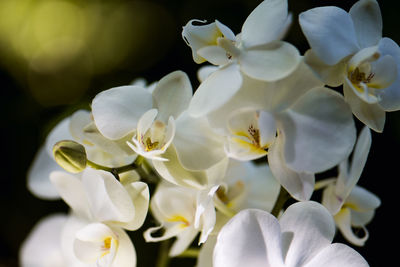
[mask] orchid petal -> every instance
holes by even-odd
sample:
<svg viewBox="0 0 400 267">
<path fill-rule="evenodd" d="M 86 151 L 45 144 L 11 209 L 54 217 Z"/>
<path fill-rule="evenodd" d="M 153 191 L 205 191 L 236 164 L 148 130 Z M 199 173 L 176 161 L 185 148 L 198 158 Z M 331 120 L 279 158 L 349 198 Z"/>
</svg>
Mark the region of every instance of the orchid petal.
<svg viewBox="0 0 400 267">
<path fill-rule="evenodd" d="M 103 222 L 108 221 L 129 222 L 135 217 L 135 210 L 131 198 L 128 193 L 120 183 L 115 178 L 111 173 L 99 170 L 86 169 L 83 174 L 82 179 L 83 183 L 91 209 L 93 216 L 99 221 Z"/>
<path fill-rule="evenodd" d="M 29 191 L 36 196 L 43 199 L 54 200 L 59 199 L 60 196 L 56 189 L 52 184 L 49 179 L 51 173 L 55 171 L 63 171 L 63 168 L 58 165 L 55 161 L 49 154 L 45 146 L 39 147 L 39 149 L 28 171 L 27 178 L 27 186 Z"/>
<path fill-rule="evenodd" d="M 305 53 L 304 58 L 305 62 L 309 65 L 318 76 L 326 85 L 336 87 L 341 85 L 344 81 L 344 75 L 346 71 L 346 66 L 347 58 L 344 59 L 333 65 L 328 65 L 319 59 L 313 50 L 310 49 Z"/>
<path fill-rule="evenodd" d="M 67 216 L 63 214 L 53 214 L 41 219 L 34 227 L 21 245 L 19 256 L 19 261 L 22 267 L 40 266 L 43 267 L 66 267 L 61 248 L 61 232 L 67 219 Z"/>
<path fill-rule="evenodd" d="M 173 143 L 176 149 L 179 160 L 184 168 L 191 170 L 204 170 L 209 168 L 225 158 L 225 154 L 223 145 L 224 143 L 223 137 L 214 133 L 206 118 L 202 117 L 198 118 L 192 118 L 186 111 L 177 119 L 175 136 Z"/>
<path fill-rule="evenodd" d="M 361 238 L 356 235 L 353 231 L 351 223 L 351 213 L 350 209 L 346 208 L 343 208 L 340 212 L 336 214 L 334 218 L 337 225 L 340 231 L 347 240 L 351 243 L 358 246 L 363 246 L 368 238 L 369 236 L 367 230 L 364 228 L 365 235 Z"/>
<path fill-rule="evenodd" d="M 261 2 L 251 13 L 246 20 L 243 25 L 241 33 L 241 39 L 245 47 L 251 47 L 269 43 L 275 40 L 278 40 L 285 28 L 288 15 L 288 7 L 287 0 L 270 0 Z"/>
<path fill-rule="evenodd" d="M 119 225 L 125 229 L 130 230 L 137 230 L 142 226 L 147 215 L 149 204 L 150 195 L 148 185 L 142 182 L 134 182 L 124 186 L 130 197 L 132 202 L 135 207 L 135 214 L 132 220 L 127 222 L 113 222 L 117 225 Z"/>
<path fill-rule="evenodd" d="M 380 99 L 379 105 L 386 111 L 395 111 L 400 109 L 400 89 L 399 91 L 400 85 L 400 49 L 398 45 L 392 40 L 388 38 L 382 38 L 379 43 L 378 50 L 382 55 L 390 55 L 395 60 L 397 73 L 396 80 L 389 86 L 383 90 L 379 90 L 376 92 Z M 394 70 L 392 70 L 386 70 L 390 72 Z"/>
<path fill-rule="evenodd" d="M 320 266 L 329 267 L 335 267 L 339 266 L 344 267 L 368 267 L 369 265 L 361 255 L 356 251 L 350 247 L 340 243 L 336 243 L 326 247 L 308 263 L 303 266 L 306 267 L 322 267 Z"/>
<path fill-rule="evenodd" d="M 299 64 L 301 60 L 299 53 L 296 47 L 286 42 L 276 41 L 267 45 L 254 47 L 243 51 L 239 56 L 238 60 L 242 71 L 252 78 L 267 81 L 276 81 L 287 76 L 295 70 Z"/>
<path fill-rule="evenodd" d="M 346 102 L 348 102 L 351 108 L 354 115 L 362 122 L 366 125 L 373 130 L 377 132 L 382 132 L 384 127 L 385 121 L 385 111 L 377 104 L 369 104 L 360 99 L 354 92 L 351 88 L 350 82 L 346 79 L 343 87 L 343 91 Z"/>
<path fill-rule="evenodd" d="M 82 182 L 78 177 L 68 173 L 56 171 L 51 173 L 50 178 L 51 181 L 64 201 L 69 205 L 74 212 L 85 218 L 90 219 L 91 217 L 90 207 L 86 195 L 86 193 L 83 187 Z"/>
<path fill-rule="evenodd" d="M 289 168 L 286 163 L 283 154 L 285 139 L 282 132 L 277 137 L 273 145 L 269 148 L 268 161 L 270 165 L 271 172 L 277 180 L 289 193 L 292 197 L 296 199 L 301 201 L 305 200 L 309 200 L 312 194 L 314 189 L 315 179 L 314 174 L 310 173 L 302 172 L 297 172 Z"/>
<path fill-rule="evenodd" d="M 360 177 L 367 160 L 372 141 L 371 134 L 369 128 L 365 126 L 361 132 L 358 139 L 354 150 L 350 169 L 348 174 L 342 174 L 344 175 L 339 174 L 338 179 L 336 186 L 336 194 L 340 195 L 341 199 L 346 199 L 355 185 L 356 185 Z"/>
<path fill-rule="evenodd" d="M 315 202 L 298 202 L 288 207 L 280 219 L 281 228 L 283 233 L 288 232 L 293 232 L 294 234 L 291 240 L 289 248 L 286 254 L 285 264 L 288 266 L 301 266 L 314 257 L 324 248 L 330 245 L 335 234 L 335 225 L 332 217 L 328 211 L 321 205 Z"/>
<path fill-rule="evenodd" d="M 199 87 L 196 91 L 193 97 L 189 106 L 189 112 L 192 116 L 197 117 L 203 116 L 218 108 L 231 99 L 236 92 L 240 89 L 242 82 L 242 76 L 240 72 L 238 64 L 229 64 L 211 74 Z"/>
<path fill-rule="evenodd" d="M 332 90 L 325 88 L 316 88 L 311 90 L 296 102 L 294 106 L 281 118 L 282 130 L 285 134 L 285 146 L 284 155 L 286 163 L 290 168 L 298 172 L 308 172 L 315 173 L 324 171 L 335 166 L 350 154 L 353 148 L 356 138 L 356 130 L 350 109 L 344 101 L 342 96 Z"/>
<path fill-rule="evenodd" d="M 281 233 L 279 224 L 276 218 L 270 214 L 259 210 L 248 209 L 240 212 L 231 219 L 220 231 L 214 251 L 213 267 L 222 267 L 257 266 L 276 267 L 283 266 L 283 257 L 281 253 Z"/>
<path fill-rule="evenodd" d="M 210 63 L 214 65 L 221 66 L 228 64 L 230 62 L 228 56 L 227 58 L 227 53 L 225 49 L 219 46 L 215 45 L 211 46 L 207 46 L 202 48 L 197 51 L 197 54 L 205 59 Z"/>
<path fill-rule="evenodd" d="M 142 87 L 134 86 L 122 86 L 120 87 L 116 87 L 102 92 L 96 95 L 92 102 L 92 113 L 97 127 L 104 136 L 110 139 L 119 139 L 136 129 L 137 123 L 142 114 L 151 108 L 153 104 L 152 96 L 150 92 Z"/>
<path fill-rule="evenodd" d="M 312 9 L 302 13 L 299 16 L 299 21 L 303 32 L 316 56 L 322 60 L 326 65 L 333 65 L 337 63 L 347 56 L 356 52 L 360 49 L 356 35 L 353 22 L 349 14 L 345 11 L 337 7 L 329 6 Z"/>
<path fill-rule="evenodd" d="M 355 3 L 351 8 L 349 12 L 350 15 L 354 24 L 355 31 L 358 42 L 361 48 L 377 45 L 382 37 L 382 19 L 380 9 L 378 3 L 374 0 L 362 0 Z"/>
<path fill-rule="evenodd" d="M 168 118 L 171 116 L 177 118 L 183 111 L 187 109 L 191 98 L 193 93 L 192 88 L 190 81 L 188 77 L 184 72 L 180 71 L 176 71 L 169 74 L 164 77 L 158 82 L 153 94 L 155 105 L 159 112 L 158 119 L 163 122 L 167 122 Z"/>
<path fill-rule="evenodd" d="M 217 68 L 219 67 L 210 65 L 206 65 L 199 68 L 199 70 L 197 72 L 197 77 L 200 82 L 202 82 L 206 80 L 206 78 L 219 69 Z"/>
</svg>

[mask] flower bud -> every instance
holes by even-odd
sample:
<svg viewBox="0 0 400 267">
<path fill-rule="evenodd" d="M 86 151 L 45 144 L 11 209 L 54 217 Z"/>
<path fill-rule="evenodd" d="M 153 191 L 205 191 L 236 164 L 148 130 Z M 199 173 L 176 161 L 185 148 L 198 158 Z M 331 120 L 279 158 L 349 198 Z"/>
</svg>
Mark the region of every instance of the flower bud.
<svg viewBox="0 0 400 267">
<path fill-rule="evenodd" d="M 87 160 L 86 151 L 84 146 L 74 141 L 68 140 L 63 140 L 56 143 L 53 148 L 53 154 L 56 162 L 63 168 L 69 172 L 74 173 L 78 173 L 82 171 L 86 168 Z"/>
</svg>

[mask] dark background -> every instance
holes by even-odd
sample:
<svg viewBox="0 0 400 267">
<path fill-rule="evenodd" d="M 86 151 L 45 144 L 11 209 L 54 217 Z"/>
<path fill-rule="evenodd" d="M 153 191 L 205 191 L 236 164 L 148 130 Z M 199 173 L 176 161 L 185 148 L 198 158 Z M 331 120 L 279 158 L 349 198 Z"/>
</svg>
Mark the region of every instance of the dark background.
<svg viewBox="0 0 400 267">
<path fill-rule="evenodd" d="M 67 212 L 67 206 L 61 201 L 47 201 L 36 198 L 26 188 L 26 173 L 37 150 L 44 140 L 49 130 L 62 118 L 80 108 L 89 108 L 90 101 L 98 92 L 116 86 L 128 84 L 135 78 L 143 77 L 152 82 L 175 70 L 184 70 L 192 80 L 194 89 L 198 84 L 195 73 L 199 66 L 192 61 L 191 52 L 181 37 L 181 27 L 193 18 L 212 20 L 218 19 L 238 34 L 244 20 L 260 1 L 250 0 L 208 0 L 96 1 L 85 2 L 102 7 L 97 19 L 87 21 L 83 31 L 75 17 L 62 16 L 66 2 L 72 11 L 82 7 L 81 1 L 52 1 L 59 4 L 51 7 L 55 12 L 40 11 L 37 7 L 7 9 L 3 2 L 30 2 L 26 1 L 4 0 L 0 4 L 0 56 L 1 144 L 0 209 L 1 213 L 0 236 L 0 266 L 18 266 L 18 253 L 20 245 L 37 221 L 45 215 L 60 211 Z M 399 209 L 396 198 L 400 144 L 400 113 L 388 113 L 384 134 L 374 133 L 371 152 L 359 184 L 379 196 L 382 202 L 373 221 L 368 226 L 370 237 L 365 247 L 356 248 L 372 266 L 382 266 L 382 259 L 396 256 L 397 249 L 396 240 L 398 222 L 396 216 Z M 294 23 L 286 39 L 297 47 L 303 53 L 309 47 L 297 24 L 297 14 L 310 8 L 323 5 L 336 5 L 348 10 L 355 1 L 323 1 L 289 0 L 289 8 L 294 14 Z M 383 35 L 400 43 L 400 31 L 398 27 L 398 1 L 380 1 L 384 24 Z M 44 46 L 53 48 L 47 54 L 37 48 L 39 41 L 62 36 L 65 32 L 58 30 L 66 27 L 71 41 L 77 36 L 85 41 L 68 55 L 59 44 Z M 153 266 L 158 244 L 145 244 L 140 231 L 131 234 L 138 254 L 138 266 Z M 175 259 L 170 266 L 188 266 L 194 262 L 189 260 Z M 33 25 L 35 19 L 40 21 L 35 23 L 44 29 L 39 31 Z M 31 22 L 28 18 L 33 12 L 38 13 Z M 33 39 L 29 32 L 37 30 Z M 39 6 L 44 1 L 34 1 Z M 46 33 L 47 25 L 51 34 Z M 337 241 L 344 242 L 339 236 Z"/>
</svg>

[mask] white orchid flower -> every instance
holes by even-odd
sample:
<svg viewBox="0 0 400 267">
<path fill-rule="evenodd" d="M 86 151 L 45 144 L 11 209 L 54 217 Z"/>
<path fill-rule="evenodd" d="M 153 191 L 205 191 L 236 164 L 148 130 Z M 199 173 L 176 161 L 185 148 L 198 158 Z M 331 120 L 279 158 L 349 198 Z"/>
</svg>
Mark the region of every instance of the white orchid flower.
<svg viewBox="0 0 400 267">
<path fill-rule="evenodd" d="M 136 252 L 129 236 L 121 228 L 101 223 L 88 221 L 87 219 L 71 214 L 68 218 L 61 232 L 61 249 L 67 266 L 80 267 L 90 266 L 109 267 L 136 267 Z"/>
<path fill-rule="evenodd" d="M 103 171 L 89 168 L 83 171 L 81 179 L 64 172 L 53 172 L 50 177 L 52 182 L 63 199 L 71 208 L 75 213 L 89 221 L 96 222 L 100 222 L 130 230 L 136 230 L 142 225 L 147 214 L 149 202 L 149 190 L 147 184 L 140 182 L 129 182 L 124 185 L 117 181 L 111 173 Z"/>
<path fill-rule="evenodd" d="M 140 182 L 129 182 L 124 185 L 117 181 L 113 175 L 108 172 L 88 168 L 83 171 L 81 179 L 63 172 L 53 172 L 50 177 L 52 182 L 65 202 L 70 206 L 74 214 L 66 227 L 68 233 L 63 237 L 64 249 L 72 260 L 77 259 L 85 263 L 93 262 L 100 266 L 135 266 L 136 256 L 133 246 L 128 236 L 122 229 L 135 230 L 141 227 L 146 217 L 149 203 L 149 190 L 147 184 Z M 122 262 L 117 259 L 122 257 Z"/>
<path fill-rule="evenodd" d="M 162 225 L 150 228 L 144 232 L 144 237 L 147 242 L 159 242 L 173 237 L 177 237 L 168 254 L 172 257 L 180 254 L 189 247 L 199 232 L 201 232 L 201 240 L 205 240 L 214 227 L 216 217 L 214 207 L 211 201 L 205 208 L 197 218 L 196 217 L 199 201 L 203 200 L 202 195 L 205 191 L 201 191 L 193 189 L 174 186 L 172 185 L 160 184 L 151 201 L 151 210 L 153 215 Z M 151 236 L 161 228 L 165 229 L 163 235 L 159 237 Z"/>
<path fill-rule="evenodd" d="M 349 160 L 342 162 L 339 166 L 339 171 L 338 178 L 331 181 L 323 191 L 322 204 L 326 207 L 334 217 L 335 222 L 344 237 L 353 244 L 362 246 L 368 238 L 368 232 L 365 225 L 371 221 L 374 215 L 374 211 L 380 204 L 379 198 L 361 187 L 356 186 L 366 162 L 371 144 L 371 135 L 368 127 L 364 127 L 359 136 L 349 168 Z M 353 232 L 352 227 L 363 228 L 365 235 L 360 237 Z"/>
<path fill-rule="evenodd" d="M 243 76 L 247 76 L 264 81 L 275 81 L 286 77 L 296 69 L 301 59 L 298 50 L 290 44 L 279 40 L 290 24 L 291 18 L 288 14 L 287 0 L 265 0 L 256 7 L 243 24 L 241 33 L 236 36 L 229 28 L 218 21 L 205 25 L 195 25 L 200 20 L 192 20 L 183 28 L 182 35 L 187 44 L 191 47 L 194 61 L 200 63 L 206 61 L 221 67 L 199 86 L 195 94 L 189 109 L 190 114 L 197 117 L 204 115 L 222 105 L 232 97 L 241 87 Z"/>
<path fill-rule="evenodd" d="M 339 8 L 331 6 L 314 8 L 300 14 L 300 25 L 312 49 L 306 53 L 306 60 L 329 86 L 337 86 L 344 83 L 344 93 L 346 101 L 350 104 L 353 112 L 356 117 L 370 128 L 378 132 L 382 132 L 385 121 L 385 111 L 400 110 L 400 49 L 394 41 L 388 38 L 382 38 L 382 20 L 379 6 L 376 0 L 360 0 L 350 9 L 349 13 Z"/>
<path fill-rule="evenodd" d="M 162 122 L 158 120 L 155 120 L 158 112 L 157 109 L 152 109 L 143 114 L 143 116 L 139 119 L 137 127 L 136 136 L 132 140 L 133 143 L 128 142 L 128 144 L 132 149 L 136 153 L 150 159 L 163 161 L 168 160 L 160 156 L 164 153 L 171 143 L 175 135 L 175 122 L 172 116 L 168 119 L 168 124 L 166 125 Z"/>
<path fill-rule="evenodd" d="M 190 82 L 186 74 L 180 71 L 176 71 L 166 76 L 159 81 L 153 91 L 151 91 L 137 85 L 116 87 L 99 93 L 93 100 L 92 105 L 92 109 L 94 120 L 100 132 L 109 139 L 121 139 L 129 134 L 133 134 L 132 143 L 130 143 L 131 148 L 137 153 L 151 159 L 160 159 L 159 155 L 164 151 L 171 141 L 174 136 L 175 130 L 174 120 L 187 108 L 192 95 L 192 90 Z"/>
<path fill-rule="evenodd" d="M 186 111 L 192 96 L 192 89 L 189 79 L 186 74 L 180 71 L 176 71 L 167 75 L 159 81 L 152 92 L 139 86 L 124 86 L 110 89 L 97 95 L 92 102 L 92 109 L 94 120 L 100 132 L 106 137 L 112 139 L 120 139 L 131 134 L 133 138 L 128 145 L 137 153 L 147 158 L 158 160 L 165 160 L 164 154 L 171 143 L 176 147 L 179 159 L 186 168 L 194 170 L 205 170 L 224 158 L 223 144 L 211 130 L 206 119 L 202 118 L 195 119 L 188 115 Z M 214 151 L 210 151 L 209 147 L 214 147 Z"/>
<path fill-rule="evenodd" d="M 359 267 L 368 265 L 364 258 L 357 252 L 344 244 L 338 243 L 331 244 L 335 233 L 335 225 L 331 215 L 323 206 L 315 202 L 300 202 L 290 206 L 278 220 L 267 212 L 253 209 L 245 210 L 239 213 L 226 224 L 219 233 L 214 251 L 213 266 L 218 267 L 252 266 L 256 267 L 267 266 L 294 266 L 301 267 L 340 266 Z"/>
<path fill-rule="evenodd" d="M 274 176 L 287 191 L 295 198 L 299 200 L 309 200 L 314 189 L 314 173 L 319 173 L 335 166 L 351 153 L 356 137 L 356 131 L 350 109 L 344 101 L 342 96 L 332 90 L 317 87 L 308 90 L 288 108 L 280 112 L 269 111 L 268 103 L 258 103 L 259 99 L 263 99 L 263 92 L 242 98 L 240 93 L 221 108 L 208 116 L 210 123 L 218 132 L 227 137 L 226 150 L 229 157 L 241 160 L 249 160 L 259 158 L 268 154 L 269 165 Z"/>
<path fill-rule="evenodd" d="M 197 262 L 197 267 L 207 267 L 212 266 L 212 257 L 217 235 L 221 229 L 235 213 L 245 209 L 254 208 L 270 212 L 273 208 L 278 196 L 280 188 L 279 184 L 273 176 L 267 164 L 255 164 L 252 162 L 244 162 L 231 159 L 223 182 L 213 196 L 214 206 L 217 207 L 216 221 L 213 230 L 207 238 L 206 242 L 201 247 Z"/>
</svg>

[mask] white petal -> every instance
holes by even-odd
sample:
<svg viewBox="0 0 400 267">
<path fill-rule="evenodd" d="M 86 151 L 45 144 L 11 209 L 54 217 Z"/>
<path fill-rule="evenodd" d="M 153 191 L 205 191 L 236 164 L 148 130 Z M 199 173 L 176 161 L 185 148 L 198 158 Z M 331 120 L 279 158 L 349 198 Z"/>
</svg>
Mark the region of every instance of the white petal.
<svg viewBox="0 0 400 267">
<path fill-rule="evenodd" d="M 150 197 L 148 185 L 142 182 L 134 182 L 125 186 L 124 186 L 128 193 L 135 208 L 135 214 L 132 220 L 130 221 L 119 224 L 117 222 L 113 222 L 117 225 L 119 225 L 125 229 L 130 230 L 136 230 L 142 226 L 147 215 L 148 210 L 149 206 L 149 201 Z"/>
<path fill-rule="evenodd" d="M 195 20 L 191 20 L 184 26 L 182 32 L 182 36 L 186 43 L 191 47 L 192 51 L 193 60 L 197 63 L 201 63 L 205 61 L 205 59 L 198 55 L 197 52 L 200 48 L 211 45 L 216 45 L 217 38 L 223 36 L 223 34 L 216 24 L 216 22 L 205 25 L 194 25 L 194 22 L 198 23 L 204 23 L 207 21 Z M 221 27 L 224 29 L 226 27 Z"/>
<path fill-rule="evenodd" d="M 85 219 L 81 217 L 78 217 L 73 214 L 71 214 L 68 218 L 61 232 L 61 246 L 62 252 L 65 258 L 66 266 L 83 267 L 87 266 L 79 260 L 76 256 L 74 252 L 74 246 L 75 236 L 76 232 L 88 225 L 90 222 Z"/>
<path fill-rule="evenodd" d="M 324 171 L 335 166 L 349 155 L 353 148 L 356 137 L 356 130 L 350 109 L 344 101 L 342 96 L 334 91 L 326 88 L 316 88 L 309 91 L 301 98 L 294 105 L 280 121 L 282 124 L 282 130 L 285 134 L 286 140 L 284 154 L 285 160 L 288 166 L 298 172 L 310 172 L 315 173 Z"/>
<path fill-rule="evenodd" d="M 275 143 L 269 148 L 268 160 L 270 167 L 272 173 L 277 180 L 289 193 L 293 197 L 298 200 L 309 200 L 312 194 L 314 189 L 315 179 L 314 174 L 310 173 L 302 172 L 296 172 L 288 167 L 283 156 L 285 138 L 281 132 L 277 137 Z"/>
<path fill-rule="evenodd" d="M 277 41 L 267 45 L 259 46 L 243 51 L 239 56 L 238 60 L 242 71 L 252 78 L 267 81 L 275 81 L 286 77 L 296 69 L 301 60 L 299 53 L 296 47 L 286 42 Z"/>
<path fill-rule="evenodd" d="M 311 47 L 315 53 L 325 64 L 332 65 L 336 64 L 345 57 L 358 51 L 359 47 L 352 19 L 348 13 L 342 9 L 331 6 L 314 8 L 302 13 L 299 16 L 299 20 L 302 30 L 306 37 Z"/>
<path fill-rule="evenodd" d="M 45 146 L 39 147 L 39 149 L 28 171 L 27 178 L 27 186 L 30 192 L 34 194 L 35 196 L 43 199 L 54 200 L 59 199 L 60 197 L 56 189 L 50 181 L 50 174 L 54 171 L 63 171 L 63 167 L 62 169 L 49 154 Z"/>
<path fill-rule="evenodd" d="M 369 104 L 360 99 L 354 92 L 350 87 L 349 82 L 345 81 L 343 88 L 343 91 L 346 102 L 349 103 L 353 113 L 358 119 L 366 125 L 373 130 L 377 132 L 382 132 L 384 127 L 385 121 L 385 111 L 377 104 Z"/>
<path fill-rule="evenodd" d="M 336 189 L 334 184 L 329 184 L 323 191 L 322 199 L 321 203 L 329 210 L 329 212 L 333 215 L 337 214 L 340 210 L 343 204 L 344 204 L 345 198 L 342 198 L 341 195 L 337 195 L 335 191 L 335 189 Z"/>
<path fill-rule="evenodd" d="M 355 186 L 346 201 L 355 211 L 365 212 L 368 211 L 373 210 L 380 206 L 381 202 L 379 198 L 375 195 L 367 190 L 361 187 L 357 186 Z"/>
<path fill-rule="evenodd" d="M 203 82 L 209 76 L 218 69 L 218 67 L 210 65 L 206 65 L 201 67 L 200 67 L 198 71 L 197 72 L 197 77 L 200 82 Z"/>
<path fill-rule="evenodd" d="M 332 217 L 326 208 L 316 202 L 308 201 L 310 202 L 298 202 L 288 207 L 280 219 L 280 223 L 282 232 L 291 232 L 294 234 L 287 252 L 285 263 L 288 266 L 301 266 L 314 257 L 324 248 L 330 245 L 333 239 L 335 232 L 335 225 Z"/>
<path fill-rule="evenodd" d="M 204 170 L 209 168 L 225 158 L 225 154 L 223 145 L 224 141 L 223 137 L 213 132 L 206 118 L 202 117 L 198 118 L 191 117 L 186 111 L 177 119 L 175 136 L 173 143 L 176 149 L 178 157 L 183 167 L 184 167 L 190 170 Z"/>
<path fill-rule="evenodd" d="M 270 113 L 261 111 L 259 115 L 258 124 L 260 132 L 260 146 L 264 146 L 273 142 L 276 136 L 276 130 L 277 132 L 276 126 L 276 122 L 274 116 Z"/>
<path fill-rule="evenodd" d="M 94 218 L 101 222 L 109 221 L 126 222 L 131 221 L 135 214 L 135 210 L 131 198 L 128 193 L 120 183 L 115 178 L 111 173 L 103 171 L 90 169 L 86 169 L 83 174 L 82 179 L 83 183 L 91 209 Z"/>
<path fill-rule="evenodd" d="M 85 140 L 84 129 L 86 126 L 92 122 L 90 118 L 90 112 L 86 110 L 77 110 L 71 117 L 69 125 L 69 130 L 74 139 L 75 140 L 81 143 Z"/>
<path fill-rule="evenodd" d="M 206 172 L 202 171 L 190 171 L 186 169 L 181 165 L 176 153 L 175 146 L 170 146 L 163 155 L 164 158 L 168 159 L 168 161 L 154 161 L 153 163 L 156 170 L 160 175 L 161 177 L 174 184 L 189 187 L 201 188 L 203 186 L 207 184 Z"/>
<path fill-rule="evenodd" d="M 111 140 L 103 136 L 99 131 L 93 121 L 83 129 L 85 141 L 91 144 L 85 146 L 89 159 L 99 164 L 103 164 L 107 166 L 120 166 L 121 164 L 131 162 L 131 161 L 127 156 L 133 154 L 130 148 L 126 146 L 126 141 L 130 140 L 131 136 L 129 135 L 125 138 L 117 140 Z"/>
<path fill-rule="evenodd" d="M 63 214 L 53 214 L 41 219 L 34 227 L 21 245 L 19 256 L 19 261 L 22 267 L 31 267 L 35 266 L 46 267 L 66 267 L 67 265 L 64 259 L 61 248 L 61 231 L 64 226 L 67 219 L 67 216 Z"/>
<path fill-rule="evenodd" d="M 377 93 L 381 99 L 379 105 L 386 111 L 395 111 L 400 109 L 400 49 L 398 45 L 392 40 L 388 38 L 382 38 L 379 44 L 379 52 L 383 55 L 388 55 L 392 56 L 396 63 L 397 68 L 397 76 L 395 81 L 388 87 L 383 90 L 379 90 Z M 391 70 L 387 70 L 390 72 Z"/>
<path fill-rule="evenodd" d="M 177 256 L 186 250 L 191 244 L 197 235 L 198 234 L 198 230 L 191 227 L 183 231 L 177 235 L 177 238 L 174 243 L 173 243 L 169 252 L 169 257 L 173 257 Z"/>
<path fill-rule="evenodd" d="M 240 88 L 242 83 L 242 76 L 240 72 L 238 64 L 230 64 L 216 71 L 209 76 L 199 87 L 196 91 L 193 97 L 189 106 L 189 113 L 193 116 L 198 117 L 203 116 L 218 108 L 228 101 Z"/>
<path fill-rule="evenodd" d="M 229 157 L 237 160 L 246 161 L 258 159 L 266 155 L 269 153 L 265 150 L 256 146 L 249 141 L 245 141 L 237 137 L 232 137 L 227 139 L 225 147 L 226 155 Z"/>
<path fill-rule="evenodd" d="M 86 196 L 86 192 L 84 190 L 82 182 L 78 177 L 68 173 L 56 171 L 51 173 L 50 178 L 51 181 L 64 201 L 70 206 L 72 210 L 81 216 L 85 218 L 90 219 L 91 215 L 89 204 Z"/>
<path fill-rule="evenodd" d="M 358 42 L 361 48 L 377 45 L 379 41 L 382 37 L 382 21 L 380 9 L 377 1 L 373 0 L 362 0 L 355 3 L 350 9 L 349 13 L 353 21 L 356 34 Z"/>
<path fill-rule="evenodd" d="M 370 87 L 381 89 L 385 89 L 390 86 L 397 80 L 398 76 L 397 64 L 395 60 L 392 56 L 388 55 L 384 55 L 376 61 L 371 64 L 372 69 L 371 71 L 375 74 L 371 81 L 368 85 Z"/>
<path fill-rule="evenodd" d="M 334 65 L 328 65 L 321 61 L 316 55 L 312 49 L 310 49 L 305 53 L 304 58 L 305 62 L 307 63 L 326 85 L 336 87 L 342 84 L 344 80 L 344 76 L 346 73 L 346 67 L 347 57 Z"/>
<path fill-rule="evenodd" d="M 217 242 L 214 251 L 213 267 L 219 267 L 264 266 L 268 267 L 283 266 L 283 257 L 281 253 L 281 233 L 279 224 L 275 217 L 268 213 L 258 210 L 249 209 L 240 212 L 236 215 L 223 227 L 218 236 Z"/>
<path fill-rule="evenodd" d="M 121 229 L 117 228 L 113 229 L 118 236 L 118 250 L 116 254 L 113 262 L 111 266 L 114 267 L 136 267 L 137 263 L 137 259 L 136 252 L 130 237 L 128 236 L 126 232 Z"/>
<path fill-rule="evenodd" d="M 320 266 L 329 267 L 335 267 L 339 266 L 344 267 L 368 267 L 369 265 L 365 260 L 358 252 L 351 248 L 343 244 L 336 243 L 326 247 L 324 250 L 323 250 L 315 257 L 308 263 L 303 266 L 306 267 L 322 267 Z"/>
<path fill-rule="evenodd" d="M 153 237 L 152 234 L 157 232 L 158 231 L 163 228 L 163 224 L 157 227 L 152 227 L 144 231 L 143 235 L 146 242 L 158 242 L 163 241 L 176 236 L 185 230 L 185 229 L 180 226 L 182 225 L 176 224 L 173 226 L 165 229 L 164 234 L 158 237 Z"/>
<path fill-rule="evenodd" d="M 181 229 L 194 225 L 194 222 L 196 210 L 196 190 L 176 186 L 172 185 L 168 185 L 160 184 L 158 188 L 151 201 L 151 206 L 152 212 L 156 219 L 162 223 L 178 224 Z"/>
<path fill-rule="evenodd" d="M 74 241 L 73 246 L 74 252 L 77 258 L 83 262 L 90 264 L 91 263 L 96 263 L 100 267 L 106 266 L 110 264 L 114 258 L 115 254 L 115 242 L 117 242 L 118 238 L 114 232 L 110 228 L 104 224 L 100 223 L 91 223 L 76 232 Z M 102 248 L 104 244 L 106 238 L 111 238 L 111 246 L 105 254 Z M 109 264 L 100 264 L 104 262 Z"/>
<path fill-rule="evenodd" d="M 150 128 L 152 125 L 158 113 L 158 110 L 156 109 L 151 109 L 147 111 L 140 117 L 140 118 L 137 124 L 137 137 L 136 137 L 139 142 L 139 144 L 143 141 L 142 138 Z"/>
<path fill-rule="evenodd" d="M 192 88 L 190 81 L 188 77 L 184 72 L 180 71 L 176 71 L 169 74 L 164 77 L 158 82 L 156 87 L 153 93 L 153 97 L 155 102 L 155 107 L 158 109 L 159 113 L 158 119 L 166 123 L 170 116 L 177 118 L 183 111 L 187 109 L 191 98 L 193 93 Z"/>
<path fill-rule="evenodd" d="M 208 61 L 210 63 L 214 65 L 221 66 L 225 65 L 229 63 L 229 58 L 227 57 L 227 53 L 225 49 L 219 46 L 213 45 L 215 46 L 207 46 L 202 48 L 197 51 L 198 55 L 202 57 Z"/>
<path fill-rule="evenodd" d="M 152 107 L 153 103 L 151 92 L 141 87 L 135 86 L 122 86 L 120 87 L 116 87 L 99 93 L 92 101 L 92 113 L 97 127 L 104 136 L 110 139 L 119 139 L 136 129 L 136 125 L 141 115 Z"/>
<path fill-rule="evenodd" d="M 336 214 L 334 218 L 337 225 L 340 231 L 345 238 L 351 243 L 358 246 L 363 246 L 368 238 L 368 232 L 365 232 L 365 235 L 362 237 L 358 237 L 353 231 L 351 223 L 351 213 L 350 209 L 346 208 L 343 208 L 340 212 Z"/>
<path fill-rule="evenodd" d="M 244 23 L 242 29 L 241 34 L 241 38 L 243 43 L 245 47 L 251 47 L 268 43 L 275 40 L 278 40 L 282 32 L 285 28 L 288 14 L 288 7 L 287 0 L 269 0 L 262 2 L 253 10 Z"/>
<path fill-rule="evenodd" d="M 225 25 L 219 21 L 217 20 L 215 20 L 215 23 L 217 27 L 223 35 L 223 36 L 232 41 L 235 41 L 235 35 L 230 28 Z"/>
<path fill-rule="evenodd" d="M 372 141 L 371 134 L 369 128 L 365 126 L 361 132 L 358 139 L 354 150 L 350 169 L 348 174 L 341 175 L 339 174 L 337 183 L 336 188 L 336 194 L 343 199 L 347 198 L 353 188 L 357 183 L 360 177 L 366 163 L 371 145 Z"/>
<path fill-rule="evenodd" d="M 244 183 L 245 187 L 246 197 L 244 203 L 238 203 L 240 206 L 232 205 L 237 210 L 241 210 L 247 208 L 255 208 L 267 211 L 271 211 L 279 193 L 280 185 L 275 178 L 267 164 L 256 164 L 252 162 L 242 162 L 231 160 L 226 175 L 227 183 L 231 184 Z"/>
</svg>

